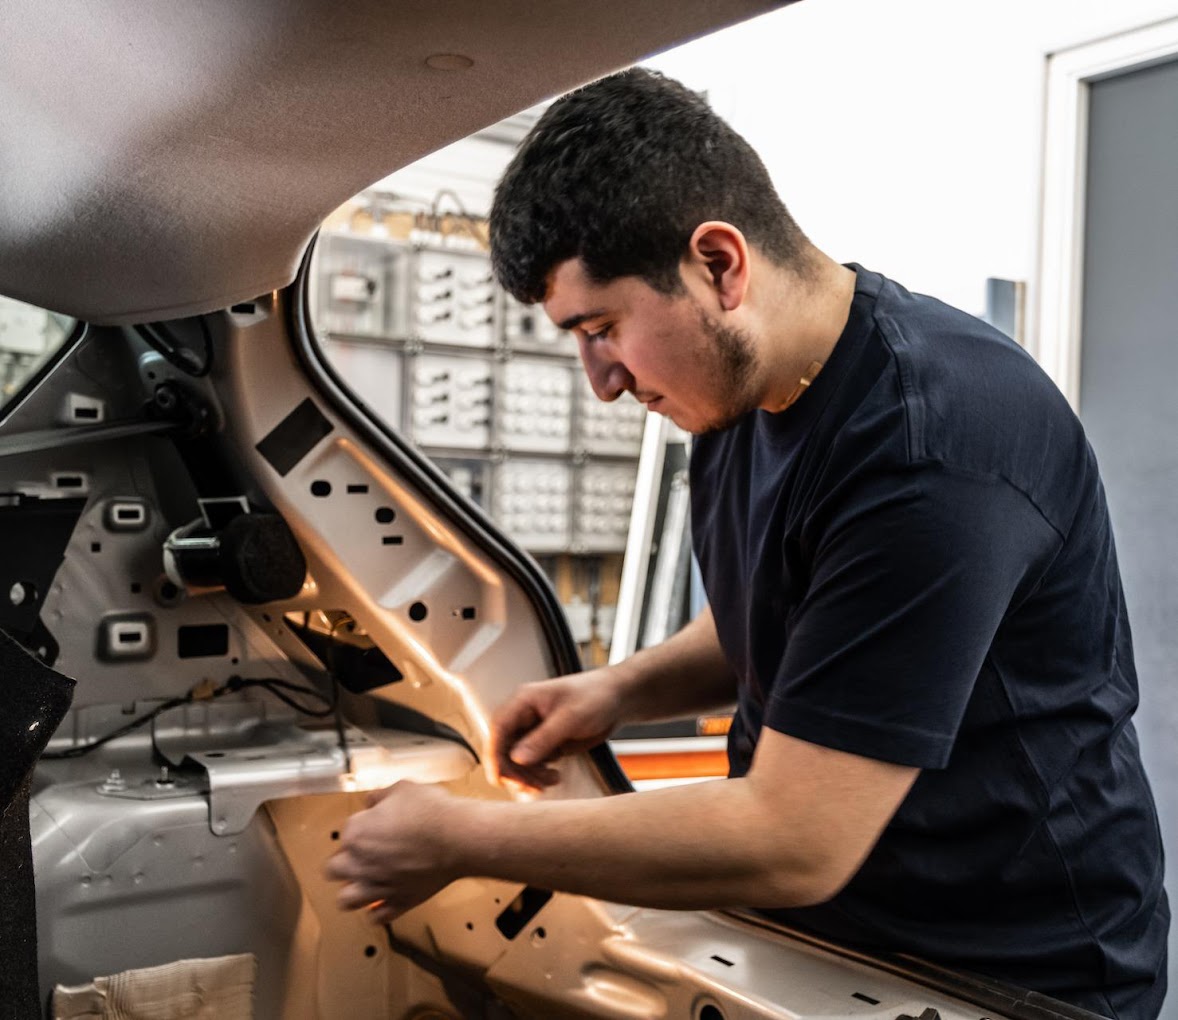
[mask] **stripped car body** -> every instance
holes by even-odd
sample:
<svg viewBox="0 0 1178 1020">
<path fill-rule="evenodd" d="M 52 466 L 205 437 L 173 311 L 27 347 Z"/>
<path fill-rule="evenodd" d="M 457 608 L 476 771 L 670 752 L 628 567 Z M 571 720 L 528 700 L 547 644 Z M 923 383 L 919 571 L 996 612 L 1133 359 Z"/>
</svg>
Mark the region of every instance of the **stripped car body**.
<svg viewBox="0 0 1178 1020">
<path fill-rule="evenodd" d="M 52 670 L 78 680 L 72 706 L 32 779 L 30 807 L 42 1003 L 55 986 L 179 960 L 253 954 L 256 1016 L 312 1020 L 341 1017 L 944 1017 L 1087 1015 L 1043 998 L 904 960 L 867 958 L 741 914 L 647 910 L 482 879 L 462 879 L 383 930 L 338 909 L 321 865 L 366 792 L 402 778 L 441 783 L 467 797 L 508 798 L 485 774 L 489 714 L 518 684 L 579 669 L 578 653 L 541 571 L 399 436 L 366 413 L 320 354 L 308 318 L 309 245 L 318 222 L 353 192 L 426 151 L 554 93 L 682 39 L 775 6 L 753 2 L 525 4 L 304 4 L 295 17 L 273 3 L 165 14 L 131 0 L 66 27 L 68 13 L 19 3 L 26 16 L 2 44 L 0 138 L 26 140 L 3 150 L 7 184 L 0 196 L 0 292 L 80 320 L 57 356 L 4 408 L 0 425 L 0 484 L 10 599 L 0 623 Z M 629 786 L 606 747 L 564 761 L 554 798 L 611 796 Z M 63 37 L 80 45 L 70 82 L 49 81 L 43 58 Z"/>
</svg>

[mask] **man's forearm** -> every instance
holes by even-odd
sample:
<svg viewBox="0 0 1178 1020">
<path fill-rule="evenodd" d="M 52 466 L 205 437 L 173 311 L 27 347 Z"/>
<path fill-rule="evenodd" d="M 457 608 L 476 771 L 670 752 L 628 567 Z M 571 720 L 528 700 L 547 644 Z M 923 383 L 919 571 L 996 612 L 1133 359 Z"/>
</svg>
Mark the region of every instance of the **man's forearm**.
<svg viewBox="0 0 1178 1020">
<path fill-rule="evenodd" d="M 339 904 L 353 910 L 379 903 L 373 916 L 388 921 L 460 877 L 491 877 L 620 902 L 667 908 L 736 906 L 787 907 L 819 903 L 836 894 L 854 874 L 915 781 L 918 770 L 816 745 L 765 729 L 749 774 L 741 778 L 593 799 L 521 802 L 470 800 L 430 786 L 401 782 L 383 792 L 369 809 L 352 817 L 343 830 L 340 849 L 328 863 L 328 877 L 344 882 Z"/>
<path fill-rule="evenodd" d="M 764 817 L 763 807 L 748 780 L 719 781 L 593 800 L 547 801 L 531 803 L 464 802 L 455 814 L 448 842 L 458 856 L 457 872 L 503 879 L 629 904 L 674 909 L 698 909 L 725 906 L 798 906 L 818 902 L 831 894 L 817 854 Z"/>
<path fill-rule="evenodd" d="M 718 708 L 731 704 L 736 699 L 736 680 L 720 647 L 710 609 L 706 609 L 673 636 L 656 646 L 642 650 L 613 668 L 619 672 L 619 686 L 628 721 L 641 722 Z"/>
</svg>

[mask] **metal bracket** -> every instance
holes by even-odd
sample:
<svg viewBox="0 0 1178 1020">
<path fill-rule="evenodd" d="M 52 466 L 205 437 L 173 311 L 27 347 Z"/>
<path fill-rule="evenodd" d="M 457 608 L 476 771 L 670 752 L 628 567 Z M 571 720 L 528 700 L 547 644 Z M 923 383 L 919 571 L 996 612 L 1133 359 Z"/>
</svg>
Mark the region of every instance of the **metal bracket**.
<svg viewBox="0 0 1178 1020">
<path fill-rule="evenodd" d="M 208 777 L 210 828 L 215 835 L 230 836 L 245 830 L 259 806 L 269 800 L 303 795 L 381 789 L 405 778 L 429 783 L 447 781 L 466 775 L 477 762 L 463 746 L 452 741 L 400 731 L 375 731 L 370 735 L 349 727 L 346 734 L 352 769 L 346 770 L 345 757 L 333 729 L 307 730 L 292 726 L 258 726 L 246 746 L 206 751 L 190 750 L 185 757 L 205 769 Z"/>
</svg>

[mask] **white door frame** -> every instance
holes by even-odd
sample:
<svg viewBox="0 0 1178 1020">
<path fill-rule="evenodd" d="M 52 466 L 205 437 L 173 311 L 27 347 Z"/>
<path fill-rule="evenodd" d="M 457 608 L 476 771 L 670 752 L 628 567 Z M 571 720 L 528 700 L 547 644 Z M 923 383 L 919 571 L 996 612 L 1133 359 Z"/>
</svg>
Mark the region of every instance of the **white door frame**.
<svg viewBox="0 0 1178 1020">
<path fill-rule="evenodd" d="M 1042 209 L 1039 244 L 1039 289 L 1036 357 L 1075 408 L 1079 410 L 1081 329 L 1089 101 L 1091 83 L 1178 57 L 1178 17 L 1056 52 L 1048 58 L 1044 142 Z"/>
</svg>

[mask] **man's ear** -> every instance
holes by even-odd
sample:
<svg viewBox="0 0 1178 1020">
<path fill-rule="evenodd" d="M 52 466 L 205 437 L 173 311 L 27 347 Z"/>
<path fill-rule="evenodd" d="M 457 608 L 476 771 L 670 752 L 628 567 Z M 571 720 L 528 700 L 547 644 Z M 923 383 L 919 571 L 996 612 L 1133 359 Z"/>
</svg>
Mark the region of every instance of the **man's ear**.
<svg viewBox="0 0 1178 1020">
<path fill-rule="evenodd" d="M 723 221 L 707 221 L 696 227 L 689 242 L 684 271 L 705 282 L 723 311 L 732 311 L 743 303 L 749 284 L 750 265 L 748 244 L 742 232 L 733 225 Z"/>
</svg>

